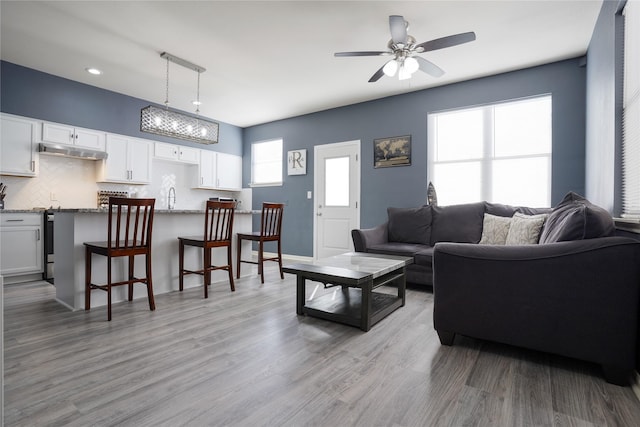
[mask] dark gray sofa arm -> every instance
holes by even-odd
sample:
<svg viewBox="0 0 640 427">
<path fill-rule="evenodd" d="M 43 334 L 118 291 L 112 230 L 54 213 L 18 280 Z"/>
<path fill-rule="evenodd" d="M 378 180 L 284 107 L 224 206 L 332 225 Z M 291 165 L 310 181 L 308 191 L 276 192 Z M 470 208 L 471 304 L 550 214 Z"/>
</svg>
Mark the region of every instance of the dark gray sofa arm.
<svg viewBox="0 0 640 427">
<path fill-rule="evenodd" d="M 640 242 L 622 237 L 608 237 L 586 240 L 514 247 L 448 243 L 436 243 L 433 258 L 434 282 L 434 325 L 443 344 L 452 345 L 455 333 L 591 361 L 602 365 L 608 381 L 619 384 L 627 382 L 637 363 L 636 355 L 640 272 Z"/>
<path fill-rule="evenodd" d="M 386 222 L 373 228 L 365 229 L 355 229 L 351 231 L 355 252 L 367 252 L 367 248 L 373 245 L 385 243 L 388 241 L 387 222 Z"/>
</svg>

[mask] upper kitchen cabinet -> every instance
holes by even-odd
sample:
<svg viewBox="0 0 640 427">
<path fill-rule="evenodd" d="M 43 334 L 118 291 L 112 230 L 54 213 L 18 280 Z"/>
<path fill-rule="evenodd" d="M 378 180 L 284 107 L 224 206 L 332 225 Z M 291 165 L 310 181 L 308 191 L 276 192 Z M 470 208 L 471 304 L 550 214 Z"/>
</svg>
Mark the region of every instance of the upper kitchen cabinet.
<svg viewBox="0 0 640 427">
<path fill-rule="evenodd" d="M 237 191 L 242 188 L 242 158 L 238 156 L 206 150 L 201 150 L 200 156 L 199 173 L 198 180 L 196 188 Z"/>
<path fill-rule="evenodd" d="M 98 182 L 111 182 L 133 184 L 149 184 L 151 181 L 151 162 L 153 145 L 149 141 L 112 134 L 108 134 L 106 140 L 106 151 L 108 155 L 107 159 L 103 160 L 98 169 Z"/>
<path fill-rule="evenodd" d="M 0 142 L 0 174 L 17 176 L 34 177 L 37 173 L 36 154 L 37 144 L 36 144 L 39 127 L 39 122 L 3 113 L 0 116 L 1 137 Z"/>
<path fill-rule="evenodd" d="M 194 164 L 198 164 L 200 160 L 200 150 L 195 148 L 158 142 L 155 142 L 154 158 L 159 159 L 173 161 L 183 163 Z"/>
<path fill-rule="evenodd" d="M 216 170 L 217 174 L 217 188 L 225 190 L 240 190 L 242 187 L 242 158 L 239 156 L 223 153 L 217 153 L 217 166 Z"/>
<path fill-rule="evenodd" d="M 57 143 L 61 144 L 74 145 L 100 151 L 105 151 L 105 133 L 93 130 L 74 127 L 66 125 L 44 122 L 42 128 L 42 138 L 43 142 Z"/>
</svg>

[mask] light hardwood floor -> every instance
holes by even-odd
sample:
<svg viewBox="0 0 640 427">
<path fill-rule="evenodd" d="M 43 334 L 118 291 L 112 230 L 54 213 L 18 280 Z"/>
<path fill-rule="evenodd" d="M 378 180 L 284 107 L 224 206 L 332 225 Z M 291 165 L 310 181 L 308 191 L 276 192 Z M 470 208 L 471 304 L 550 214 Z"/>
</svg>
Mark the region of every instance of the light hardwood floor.
<svg viewBox="0 0 640 427">
<path fill-rule="evenodd" d="M 275 270 L 266 271 L 267 284 L 261 285 L 258 276 L 238 280 L 233 294 L 226 283 L 212 284 L 209 300 L 203 300 L 201 288 L 156 296 L 157 311 L 149 312 L 146 298 L 114 305 L 112 322 L 106 322 L 106 308 L 95 308 L 88 312 L 71 312 L 54 301 L 54 288 L 45 282 L 4 286 L 5 343 L 5 426 L 102 426 L 113 425 L 136 426 L 226 425 L 249 426 L 464 426 L 640 426 L 640 404 L 631 389 L 605 383 L 597 366 L 579 361 L 458 336 L 453 347 L 441 346 L 432 325 L 433 294 L 409 288 L 405 305 L 365 333 L 355 328 L 295 314 L 295 278 L 288 274 L 281 282 Z"/>
</svg>

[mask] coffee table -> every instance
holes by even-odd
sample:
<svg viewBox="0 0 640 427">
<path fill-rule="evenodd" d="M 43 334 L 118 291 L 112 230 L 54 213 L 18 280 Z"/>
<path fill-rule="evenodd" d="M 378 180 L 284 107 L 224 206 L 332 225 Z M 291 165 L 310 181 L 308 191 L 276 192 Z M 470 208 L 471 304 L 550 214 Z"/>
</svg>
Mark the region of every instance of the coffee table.
<svg viewBox="0 0 640 427">
<path fill-rule="evenodd" d="M 316 260 L 309 263 L 284 265 L 283 271 L 297 275 L 297 314 L 304 314 L 358 327 L 367 332 L 371 327 L 389 314 L 405 304 L 406 279 L 405 274 L 406 266 L 412 263 L 413 259 L 409 257 L 353 252 Z M 341 286 L 340 291 L 306 300 L 306 280 L 323 283 L 325 287 Z M 397 287 L 397 295 L 374 291 L 382 285 L 392 285 Z"/>
</svg>

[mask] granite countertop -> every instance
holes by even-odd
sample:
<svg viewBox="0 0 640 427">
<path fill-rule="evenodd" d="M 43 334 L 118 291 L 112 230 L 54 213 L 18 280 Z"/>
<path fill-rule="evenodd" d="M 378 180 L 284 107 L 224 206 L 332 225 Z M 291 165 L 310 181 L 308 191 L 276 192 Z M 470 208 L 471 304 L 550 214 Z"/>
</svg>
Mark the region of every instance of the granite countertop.
<svg viewBox="0 0 640 427">
<path fill-rule="evenodd" d="M 46 210 L 56 213 L 56 212 L 65 213 L 108 213 L 108 208 L 56 208 L 52 209 L 38 208 L 33 209 L 10 209 L 0 210 L 0 214 L 5 213 L 37 213 L 41 214 Z M 155 214 L 204 214 L 204 209 L 155 209 Z M 236 210 L 235 214 L 261 214 L 261 210 Z"/>
</svg>

